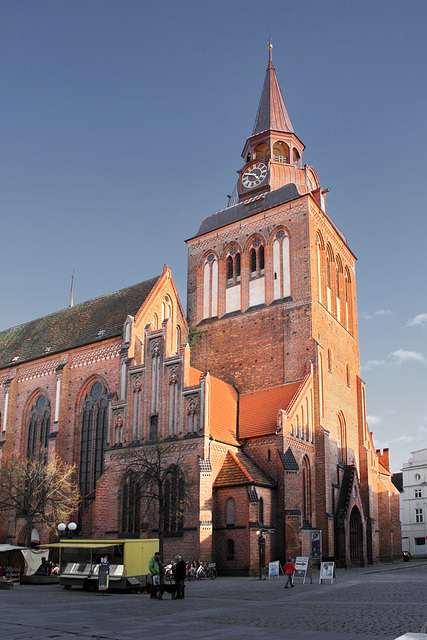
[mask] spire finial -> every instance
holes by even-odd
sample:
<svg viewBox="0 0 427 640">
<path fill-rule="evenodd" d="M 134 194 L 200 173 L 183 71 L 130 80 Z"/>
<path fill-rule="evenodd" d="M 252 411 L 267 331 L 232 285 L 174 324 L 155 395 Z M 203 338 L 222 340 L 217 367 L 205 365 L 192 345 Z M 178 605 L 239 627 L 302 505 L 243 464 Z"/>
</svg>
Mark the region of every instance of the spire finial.
<svg viewBox="0 0 427 640">
<path fill-rule="evenodd" d="M 73 270 L 71 280 L 71 287 L 70 296 L 69 307 L 73 307 L 74 306 L 73 299 L 74 279 L 74 272 L 75 270 L 73 266 Z"/>
<path fill-rule="evenodd" d="M 272 50 L 273 46 L 271 40 L 272 40 L 271 35 L 268 39 L 269 58 L 269 68 L 272 68 Z"/>
</svg>

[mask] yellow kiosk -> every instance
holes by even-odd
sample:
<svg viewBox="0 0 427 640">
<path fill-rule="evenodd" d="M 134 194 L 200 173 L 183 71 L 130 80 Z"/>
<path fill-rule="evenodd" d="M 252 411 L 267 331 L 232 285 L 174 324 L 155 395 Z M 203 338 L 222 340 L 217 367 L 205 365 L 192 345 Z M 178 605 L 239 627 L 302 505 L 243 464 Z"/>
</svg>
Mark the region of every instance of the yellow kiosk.
<svg viewBox="0 0 427 640">
<path fill-rule="evenodd" d="M 100 565 L 108 563 L 109 569 L 108 589 L 128 589 L 141 590 L 147 586 L 149 573 L 148 568 L 149 560 L 159 548 L 159 539 L 99 539 L 95 540 L 81 539 L 70 539 L 44 546 L 59 548 L 60 554 L 60 566 L 59 583 L 68 589 L 73 586 L 93 590 L 98 589 Z M 101 569 L 101 574 L 105 573 Z"/>
</svg>

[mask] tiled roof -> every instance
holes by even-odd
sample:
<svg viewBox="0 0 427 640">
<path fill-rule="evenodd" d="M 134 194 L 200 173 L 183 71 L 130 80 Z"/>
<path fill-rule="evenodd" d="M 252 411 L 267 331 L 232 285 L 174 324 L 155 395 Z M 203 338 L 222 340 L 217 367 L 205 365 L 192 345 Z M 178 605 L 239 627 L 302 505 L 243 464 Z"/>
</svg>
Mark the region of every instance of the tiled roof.
<svg viewBox="0 0 427 640">
<path fill-rule="evenodd" d="M 236 438 L 237 418 L 237 393 L 233 386 L 211 376 L 210 377 L 210 387 L 211 391 L 210 398 L 210 435 L 217 440 L 230 445 L 239 445 Z"/>
<path fill-rule="evenodd" d="M 200 383 L 200 378 L 202 374 L 202 372 L 190 366 L 189 369 L 189 386 L 198 386 Z"/>
<path fill-rule="evenodd" d="M 275 433 L 277 428 L 277 418 L 279 409 L 286 410 L 290 407 L 294 398 L 297 394 L 304 381 L 294 382 L 248 393 L 241 394 L 239 401 L 239 438 L 243 439 L 247 438 Z"/>
<path fill-rule="evenodd" d="M 216 488 L 228 486 L 242 486 L 252 484 L 257 486 L 272 487 L 276 486 L 275 482 L 257 465 L 241 451 L 236 452 L 229 450 L 225 459 L 222 467 L 215 481 L 214 486 Z"/>
<path fill-rule="evenodd" d="M 297 462 L 290 447 L 288 447 L 287 451 L 284 453 L 278 450 L 279 456 L 285 471 L 298 471 L 299 467 Z"/>
<path fill-rule="evenodd" d="M 158 281 L 159 276 L 149 280 L 59 311 L 21 325 L 0 332 L 0 369 L 55 353 L 64 351 L 121 335 L 127 315 L 135 316 L 138 311 Z"/>
</svg>

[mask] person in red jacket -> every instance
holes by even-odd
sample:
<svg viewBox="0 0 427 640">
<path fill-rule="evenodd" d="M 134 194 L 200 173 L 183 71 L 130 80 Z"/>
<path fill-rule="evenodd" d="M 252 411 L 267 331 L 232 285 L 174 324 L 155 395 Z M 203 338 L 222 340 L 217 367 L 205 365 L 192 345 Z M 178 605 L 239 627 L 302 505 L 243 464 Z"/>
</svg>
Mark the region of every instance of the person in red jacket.
<svg viewBox="0 0 427 640">
<path fill-rule="evenodd" d="M 294 587 L 293 580 L 292 582 L 293 574 L 296 570 L 296 569 L 292 562 L 291 558 L 288 558 L 288 559 L 284 566 L 283 567 L 285 573 L 287 577 L 287 581 L 285 587 L 286 588 L 290 587 L 290 588 Z"/>
</svg>

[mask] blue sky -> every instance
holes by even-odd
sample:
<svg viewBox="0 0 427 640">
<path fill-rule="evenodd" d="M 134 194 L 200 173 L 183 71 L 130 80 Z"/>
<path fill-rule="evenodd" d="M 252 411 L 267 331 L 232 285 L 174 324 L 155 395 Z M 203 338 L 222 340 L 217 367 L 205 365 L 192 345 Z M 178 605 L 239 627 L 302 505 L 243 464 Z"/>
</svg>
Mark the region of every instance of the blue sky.
<svg viewBox="0 0 427 640">
<path fill-rule="evenodd" d="M 252 129 L 267 64 L 267 38 L 272 36 L 274 64 L 295 132 L 306 145 L 303 162 L 314 166 L 328 194 L 327 209 L 357 256 L 357 277 L 361 374 L 367 385 L 367 411 L 377 447 L 390 446 L 392 470 L 397 471 L 413 451 L 427 446 L 427 388 L 426 214 L 422 199 L 427 173 L 426 150 L 426 117 L 427 3 L 423 0 L 327 0 L 199 1 L 1 0 L 0 9 L 1 148 L 0 152 L 1 280 L 0 330 L 58 310 L 68 305 L 71 273 L 75 267 L 74 302 L 80 302 L 158 275 L 166 262 L 172 271 L 184 304 L 186 285 L 186 238 L 193 236 L 203 218 L 225 206 L 236 180 L 243 145 Z"/>
</svg>

